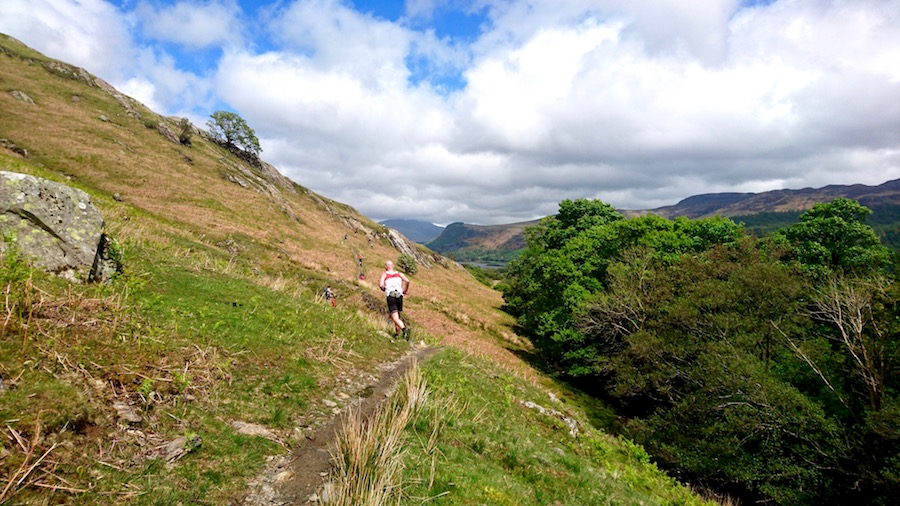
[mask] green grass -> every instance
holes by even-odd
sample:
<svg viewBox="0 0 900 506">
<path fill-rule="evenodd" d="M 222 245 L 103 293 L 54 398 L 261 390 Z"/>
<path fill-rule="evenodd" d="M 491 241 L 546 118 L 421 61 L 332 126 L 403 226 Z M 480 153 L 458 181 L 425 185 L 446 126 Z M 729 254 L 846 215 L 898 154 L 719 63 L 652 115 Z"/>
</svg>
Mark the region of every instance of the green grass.
<svg viewBox="0 0 900 506">
<path fill-rule="evenodd" d="M 545 391 L 493 367 L 482 360 L 446 349 L 421 366 L 430 387 L 432 405 L 410 425 L 403 485 L 404 504 L 499 504 L 520 505 L 651 504 L 702 504 L 701 500 L 658 470 L 641 447 L 609 435 L 588 425 L 578 406 L 551 400 Z M 523 404 L 529 401 L 563 415 L 544 414 Z M 574 438 L 562 416 L 577 420 L 578 433 Z"/>
<path fill-rule="evenodd" d="M 300 271 L 280 291 L 261 284 L 266 273 L 253 274 L 252 259 L 231 257 L 203 245 L 184 240 L 171 246 L 124 244 L 129 269 L 110 286 L 94 285 L 72 288 L 53 277 L 38 275 L 32 281 L 42 292 L 30 289 L 32 319 L 27 329 L 17 324 L 27 322 L 29 311 L 21 296 L 18 315 L 0 336 L 0 373 L 7 387 L 0 405 L 0 422 L 29 442 L 37 427 L 46 438 L 31 462 L 53 442 L 59 443 L 52 451 L 56 479 L 44 477 L 44 481 L 83 491 L 67 498 L 78 505 L 125 501 L 137 504 L 220 504 L 240 495 L 265 463 L 266 456 L 286 451 L 280 444 L 258 437 L 241 436 L 230 427 L 232 420 L 258 424 L 277 432 L 290 445 L 291 429 L 315 413 L 311 403 L 333 388 L 337 371 L 350 368 L 367 369 L 400 353 L 407 344 L 386 342 L 371 322 L 352 309 L 332 308 L 315 300 L 314 290 L 304 288 Z M 160 445 L 184 434 L 199 434 L 203 444 L 171 466 L 156 458 Z M 117 427 L 113 401 L 127 401 L 140 412 L 144 420 L 130 428 Z M 24 459 L 26 453 L 3 437 L 6 453 L 0 468 L 10 477 Z M 25 502 L 45 497 L 45 490 L 29 486 L 19 491 L 13 500 Z M 14 291 L 30 290 L 18 275 Z M 318 416 L 330 416 L 330 410 L 322 409 Z"/>
</svg>

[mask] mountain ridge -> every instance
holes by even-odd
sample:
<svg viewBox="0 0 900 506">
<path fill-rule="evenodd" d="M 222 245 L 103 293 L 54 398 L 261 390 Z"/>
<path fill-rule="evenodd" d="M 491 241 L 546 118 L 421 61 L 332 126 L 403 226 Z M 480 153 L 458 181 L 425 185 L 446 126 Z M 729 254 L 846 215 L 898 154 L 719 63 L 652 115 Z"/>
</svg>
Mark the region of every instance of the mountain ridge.
<svg viewBox="0 0 900 506">
<path fill-rule="evenodd" d="M 396 219 L 389 219 L 378 222 L 383 225 L 394 229 L 413 241 L 420 244 L 424 244 L 436 238 L 446 228 L 426 221 L 411 219 Z"/>
<path fill-rule="evenodd" d="M 669 218 L 680 216 L 694 219 L 719 215 L 726 217 L 748 215 L 765 212 L 801 212 L 811 208 L 814 204 L 828 201 L 841 197 L 853 199 L 868 207 L 887 204 L 900 205 L 900 178 L 874 186 L 861 184 L 841 185 L 828 185 L 820 188 L 782 189 L 756 193 L 724 193 L 702 194 L 689 197 L 671 206 L 665 206 L 648 210 L 622 211 L 628 215 L 655 214 Z"/>
<path fill-rule="evenodd" d="M 840 185 L 832 184 L 820 188 L 782 189 L 756 193 L 725 192 L 701 194 L 690 196 L 673 205 L 643 210 L 618 210 L 628 218 L 651 214 L 668 218 L 685 217 L 691 219 L 705 218 L 718 215 L 748 222 L 748 226 L 758 233 L 769 231 L 775 226 L 789 224 L 799 214 L 818 203 L 827 202 L 840 197 L 856 200 L 873 210 L 872 221 L 884 227 L 893 228 L 894 217 L 900 210 L 900 178 L 873 186 L 862 184 Z M 507 260 L 513 258 L 525 247 L 523 234 L 524 228 L 538 223 L 538 220 L 500 225 L 485 226 L 456 223 L 450 225 L 436 238 L 425 244 L 435 251 L 462 261 L 480 261 L 499 256 Z M 776 224 L 757 227 L 754 218 L 757 214 Z M 893 237 L 897 234 L 891 230 L 883 230 L 880 235 Z"/>
</svg>

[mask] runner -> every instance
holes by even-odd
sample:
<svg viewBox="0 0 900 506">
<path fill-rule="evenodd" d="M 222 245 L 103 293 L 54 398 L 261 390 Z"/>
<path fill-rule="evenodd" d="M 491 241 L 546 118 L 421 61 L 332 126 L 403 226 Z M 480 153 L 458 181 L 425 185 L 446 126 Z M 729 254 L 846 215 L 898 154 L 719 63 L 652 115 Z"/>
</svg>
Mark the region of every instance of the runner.
<svg viewBox="0 0 900 506">
<path fill-rule="evenodd" d="M 395 337 L 401 336 L 405 339 L 409 340 L 409 330 L 401 319 L 400 314 L 403 309 L 403 296 L 407 293 L 410 283 L 409 279 L 402 273 L 394 270 L 394 266 L 392 261 L 385 261 L 385 271 L 382 275 L 379 281 L 379 287 L 386 293 L 387 299 L 387 303 L 391 318 L 395 325 Z"/>
</svg>

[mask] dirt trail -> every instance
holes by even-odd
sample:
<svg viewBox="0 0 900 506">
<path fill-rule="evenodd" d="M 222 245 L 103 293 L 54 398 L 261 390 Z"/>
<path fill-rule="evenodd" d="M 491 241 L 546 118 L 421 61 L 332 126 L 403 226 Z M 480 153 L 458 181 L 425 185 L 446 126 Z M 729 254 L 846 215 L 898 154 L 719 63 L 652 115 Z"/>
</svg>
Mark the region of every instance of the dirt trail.
<svg viewBox="0 0 900 506">
<path fill-rule="evenodd" d="M 395 361 L 379 367 L 381 374 L 380 378 L 371 378 L 367 386 L 340 410 L 333 404 L 336 415 L 329 417 L 320 417 L 318 427 L 306 436 L 306 440 L 287 455 L 271 458 L 264 472 L 250 484 L 248 494 L 240 504 L 251 506 L 301 505 L 316 504 L 322 488 L 332 467 L 329 449 L 349 409 L 361 410 L 364 417 L 369 417 L 394 389 L 399 378 L 416 362 L 422 362 L 438 349 L 422 346 L 411 350 Z M 537 373 L 519 357 L 500 343 L 485 337 L 483 330 L 473 329 L 465 319 L 461 322 L 454 321 L 438 308 L 431 308 L 426 306 L 415 309 L 414 336 L 416 327 L 423 329 L 432 336 L 442 336 L 441 346 L 451 346 L 467 353 L 482 357 L 521 378 L 533 383 L 537 381 Z M 349 372 L 358 375 L 356 385 L 366 385 L 362 372 Z"/>
<path fill-rule="evenodd" d="M 381 367 L 382 373 L 377 381 L 363 389 L 357 398 L 350 402 L 347 406 L 308 436 L 305 442 L 294 449 L 290 455 L 271 458 L 264 473 L 250 483 L 250 491 L 241 504 L 249 506 L 271 506 L 316 504 L 316 498 L 332 466 L 329 448 L 349 409 L 360 410 L 365 418 L 370 416 L 377 408 L 393 391 L 399 379 L 415 363 L 420 363 L 439 349 L 418 345 L 396 361 Z"/>
</svg>

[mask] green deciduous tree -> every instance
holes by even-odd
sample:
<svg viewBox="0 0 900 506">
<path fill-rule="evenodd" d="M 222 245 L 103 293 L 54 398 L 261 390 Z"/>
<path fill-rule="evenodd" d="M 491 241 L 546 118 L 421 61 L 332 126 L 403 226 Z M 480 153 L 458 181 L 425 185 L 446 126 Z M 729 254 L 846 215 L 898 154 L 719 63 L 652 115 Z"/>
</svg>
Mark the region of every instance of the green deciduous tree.
<svg viewBox="0 0 900 506">
<path fill-rule="evenodd" d="M 210 134 L 217 140 L 232 148 L 237 147 L 256 155 L 262 151 L 254 131 L 247 124 L 244 119 L 235 113 L 226 111 L 216 111 L 211 116 L 211 121 L 207 121 L 207 125 L 210 130 Z"/>
<path fill-rule="evenodd" d="M 509 278 L 503 289 L 508 311 L 518 318 L 519 324 L 548 363 L 567 374 L 579 376 L 590 374 L 591 366 L 587 365 L 593 355 L 589 347 L 581 346 L 584 337 L 572 326 L 572 321 L 586 302 L 604 289 L 608 279 L 607 270 L 611 262 L 621 258 L 632 248 L 643 248 L 654 260 L 666 263 L 676 262 L 682 255 L 700 252 L 715 244 L 734 242 L 745 234 L 742 228 L 729 220 L 719 217 L 694 221 L 681 218 L 673 220 L 651 215 L 627 220 L 611 206 L 600 201 L 580 199 L 560 202 L 560 211 L 556 216 L 545 218 L 539 225 L 526 229 L 525 236 L 527 247 L 520 257 L 508 266 Z"/>
<path fill-rule="evenodd" d="M 781 362 L 797 363 L 797 358 L 786 348 L 778 329 L 795 335 L 809 324 L 803 309 L 805 284 L 799 269 L 772 256 L 754 240 L 745 238 L 692 255 L 683 255 L 677 263 L 654 259 L 645 248 L 610 265 L 608 288 L 587 305 L 575 324 L 583 338 L 581 346 L 590 350 L 582 355 L 599 357 L 594 373 L 607 387 L 624 411 L 632 414 L 628 430 L 668 468 L 688 479 L 739 492 L 744 498 L 789 503 L 813 502 L 833 477 L 827 473 L 846 454 L 839 425 L 827 417 L 825 410 L 779 373 Z"/>
<path fill-rule="evenodd" d="M 192 142 L 191 140 L 193 135 L 193 126 L 190 121 L 186 118 L 181 118 L 177 126 L 179 131 L 178 138 L 179 136 L 179 141 L 182 145 L 191 146 Z"/>
<path fill-rule="evenodd" d="M 724 218 L 670 220 L 652 215 L 628 220 L 598 201 L 563 201 L 558 214 L 525 231 L 527 250 L 509 266 L 503 292 L 507 307 L 534 345 L 535 352 L 553 370 L 605 396 L 627 420 L 629 434 L 650 450 L 656 460 L 677 476 L 739 495 L 743 500 L 791 504 L 849 503 L 888 504 L 900 491 L 900 342 L 900 284 L 889 267 L 890 255 L 864 221 L 869 211 L 855 201 L 839 199 L 804 212 L 800 222 L 763 239 L 750 238 L 743 228 Z"/>
<path fill-rule="evenodd" d="M 839 198 L 827 203 L 817 204 L 800 216 L 800 222 L 777 233 L 795 247 L 796 259 L 809 270 L 821 276 L 834 271 L 861 273 L 876 271 L 885 267 L 890 262 L 890 251 L 883 246 L 874 230 L 865 224 L 866 218 L 872 213 L 869 209 L 850 199 Z"/>
</svg>

